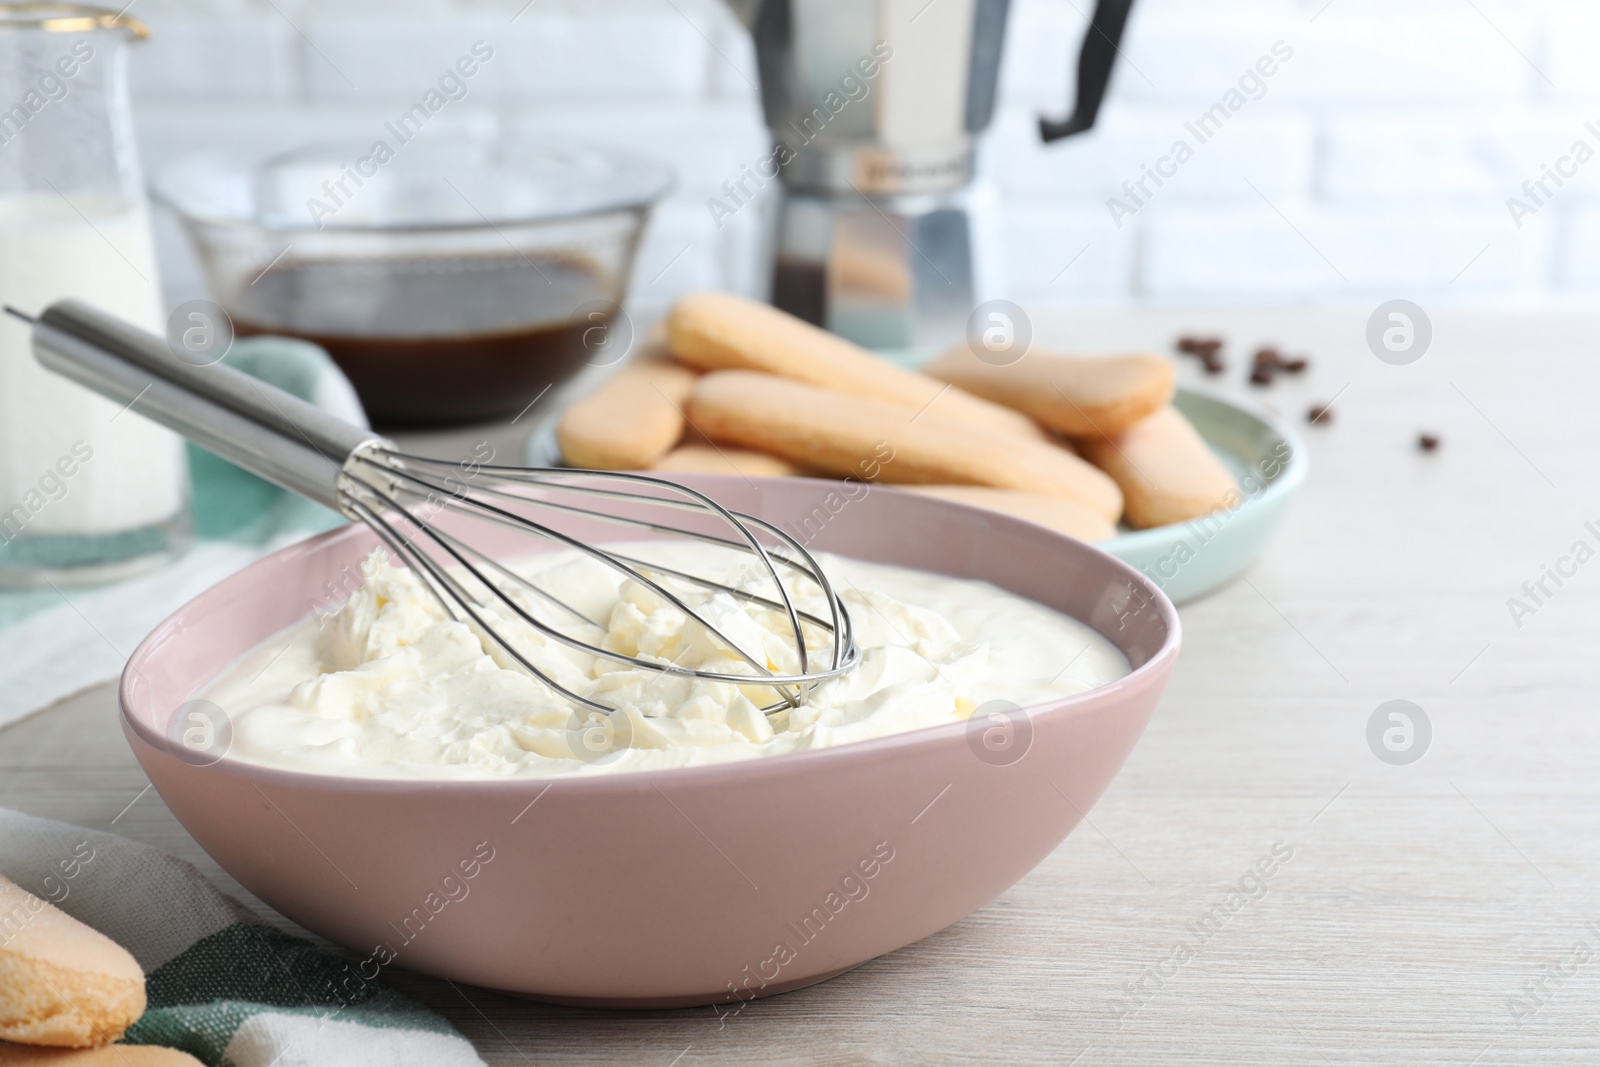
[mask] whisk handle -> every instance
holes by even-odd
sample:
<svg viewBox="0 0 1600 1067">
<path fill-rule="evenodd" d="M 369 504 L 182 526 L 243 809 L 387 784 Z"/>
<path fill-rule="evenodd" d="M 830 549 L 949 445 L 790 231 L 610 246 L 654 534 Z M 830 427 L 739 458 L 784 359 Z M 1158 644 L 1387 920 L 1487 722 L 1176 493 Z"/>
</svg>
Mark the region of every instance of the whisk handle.
<svg viewBox="0 0 1600 1067">
<path fill-rule="evenodd" d="M 286 392 L 219 363 L 199 366 L 177 357 L 164 340 L 78 300 L 63 300 L 48 306 L 33 324 L 32 343 L 40 364 L 146 416 L 244 468 L 287 489 L 340 511 L 338 481 L 346 459 L 359 447 L 384 440 L 372 431 L 349 424 Z"/>
</svg>

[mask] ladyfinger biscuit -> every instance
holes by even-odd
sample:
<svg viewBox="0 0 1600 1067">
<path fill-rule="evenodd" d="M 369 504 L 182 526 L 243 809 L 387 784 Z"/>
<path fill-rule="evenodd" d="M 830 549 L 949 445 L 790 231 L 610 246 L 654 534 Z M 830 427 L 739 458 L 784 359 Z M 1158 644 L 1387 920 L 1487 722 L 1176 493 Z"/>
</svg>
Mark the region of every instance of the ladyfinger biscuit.
<svg viewBox="0 0 1600 1067">
<path fill-rule="evenodd" d="M 1167 359 L 1145 354 L 1087 357 L 1030 352 L 1013 365 L 997 366 L 983 362 L 964 345 L 951 350 L 923 369 L 930 376 L 953 384 L 979 396 L 1021 411 L 1053 430 L 1075 437 L 1112 436 L 1169 403 L 1174 393 L 1174 368 Z"/>
<path fill-rule="evenodd" d="M 786 460 L 764 453 L 731 446 L 718 446 L 710 444 L 684 444 L 672 450 L 651 468 L 653 472 L 696 472 L 744 475 L 750 477 L 770 477 L 793 476 L 802 473 L 800 468 Z"/>
<path fill-rule="evenodd" d="M 1116 535 L 1115 525 L 1103 515 L 1084 506 L 1062 498 L 1012 490 L 968 485 L 928 485 L 909 487 L 911 491 L 984 508 L 1040 524 L 1084 541 L 1106 540 Z"/>
<path fill-rule="evenodd" d="M 705 371 L 736 369 L 763 372 L 856 396 L 905 406 L 954 423 L 1042 439 L 1040 428 L 1024 415 L 877 358 L 863 348 L 775 308 L 731 294 L 707 292 L 680 298 L 667 319 L 671 353 L 682 362 Z"/>
<path fill-rule="evenodd" d="M 0 877 L 0 1039 L 28 1044 L 75 1048 L 106 1045 L 115 1040 L 144 1013 L 146 1002 L 143 971 L 123 947 L 8 881 Z"/>
<path fill-rule="evenodd" d="M 1191 424 L 1177 409 L 1165 407 L 1109 439 L 1083 438 L 1077 443 L 1084 457 L 1108 473 L 1122 489 L 1126 503 L 1126 522 L 1137 529 L 1188 521 L 1229 506 L 1238 497 L 1236 481 Z"/>
<path fill-rule="evenodd" d="M 959 429 L 892 403 L 845 395 L 770 375 L 746 371 L 722 371 L 704 376 L 696 385 L 688 407 L 691 423 L 715 440 L 775 454 L 803 466 L 839 476 L 858 475 L 871 466 L 880 480 L 893 483 L 986 485 L 1065 498 L 1114 521 L 1121 511 L 1121 495 L 1112 479 L 1068 451 L 1045 442 L 975 427 Z"/>
<path fill-rule="evenodd" d="M 201 1061 L 182 1051 L 158 1046 L 118 1045 L 94 1049 L 50 1049 L 31 1046 L 0 1044 L 0 1067 L 202 1067 Z"/>
<path fill-rule="evenodd" d="M 648 360 L 631 364 L 590 395 L 568 408 L 558 424 L 557 438 L 564 460 L 573 466 L 594 469 L 642 469 L 650 467 L 676 445 L 684 432 L 683 407 L 697 376 L 686 368 L 666 361 Z"/>
</svg>

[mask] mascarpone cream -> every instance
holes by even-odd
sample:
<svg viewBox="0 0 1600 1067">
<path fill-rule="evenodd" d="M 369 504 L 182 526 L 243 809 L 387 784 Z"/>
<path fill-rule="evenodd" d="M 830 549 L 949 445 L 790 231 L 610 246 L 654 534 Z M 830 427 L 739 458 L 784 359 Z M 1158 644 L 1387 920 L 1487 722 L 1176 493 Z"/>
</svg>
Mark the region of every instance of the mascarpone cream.
<svg viewBox="0 0 1600 1067">
<path fill-rule="evenodd" d="M 364 581 L 342 606 L 292 627 L 233 664 L 201 696 L 223 708 L 232 726 L 231 758 L 308 772 L 391 778 L 538 777 L 680 767 L 834 746 L 967 718 L 989 700 L 1031 705 L 1096 688 L 1128 673 L 1128 662 L 1110 642 L 1082 622 L 984 583 L 820 554 L 820 561 L 850 613 L 862 658 L 852 672 L 817 685 L 800 708 L 770 716 L 760 710 L 777 699 L 773 689 L 644 670 L 573 650 L 516 620 L 505 626 L 519 652 L 567 689 L 621 710 L 606 719 L 575 705 L 523 671 L 471 626 L 452 620 L 411 570 L 391 565 L 380 551 L 363 565 Z M 573 551 L 537 556 L 512 568 L 605 628 L 605 633 L 575 622 L 561 629 L 610 650 L 688 668 L 753 674 L 743 659 L 654 592 Z M 749 654 L 779 673 L 798 668 L 794 639 L 783 614 L 749 607 L 725 593 L 679 592 Z M 752 573 L 750 557 L 701 543 L 656 542 L 613 547 L 658 563 L 770 595 Z M 827 617 L 821 593 L 807 580 L 795 589 L 799 608 Z M 528 610 L 551 623 L 563 618 L 560 609 L 529 599 Z M 814 663 L 827 655 L 826 635 L 816 630 L 809 641 Z"/>
</svg>

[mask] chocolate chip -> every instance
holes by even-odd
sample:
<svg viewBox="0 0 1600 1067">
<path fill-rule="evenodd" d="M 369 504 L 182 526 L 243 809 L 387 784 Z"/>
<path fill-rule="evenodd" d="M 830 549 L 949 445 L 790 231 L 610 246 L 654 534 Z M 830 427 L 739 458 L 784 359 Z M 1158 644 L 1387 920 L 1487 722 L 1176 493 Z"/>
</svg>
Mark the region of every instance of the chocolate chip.
<svg viewBox="0 0 1600 1067">
<path fill-rule="evenodd" d="M 1273 366 L 1281 365 L 1281 355 L 1275 347 L 1266 346 L 1257 350 L 1254 355 L 1256 365 Z"/>
<path fill-rule="evenodd" d="M 1259 364 L 1253 368 L 1248 380 L 1251 384 L 1264 387 L 1273 383 L 1275 373 L 1267 367 Z"/>
<path fill-rule="evenodd" d="M 1206 374 L 1214 376 L 1221 374 L 1226 370 L 1226 365 L 1222 358 L 1213 352 L 1203 356 L 1202 368 Z"/>
<path fill-rule="evenodd" d="M 1439 446 L 1442 440 L 1438 435 L 1424 432 L 1419 434 L 1417 441 L 1419 449 L 1425 452 L 1434 452 Z"/>
<path fill-rule="evenodd" d="M 1324 425 L 1331 424 L 1332 420 L 1331 406 L 1324 404 L 1312 405 L 1308 410 L 1306 418 L 1309 423 Z"/>
<path fill-rule="evenodd" d="M 1293 374 L 1298 374 L 1303 372 L 1309 367 L 1309 360 L 1303 356 L 1285 361 L 1279 363 L 1279 368 Z"/>
</svg>

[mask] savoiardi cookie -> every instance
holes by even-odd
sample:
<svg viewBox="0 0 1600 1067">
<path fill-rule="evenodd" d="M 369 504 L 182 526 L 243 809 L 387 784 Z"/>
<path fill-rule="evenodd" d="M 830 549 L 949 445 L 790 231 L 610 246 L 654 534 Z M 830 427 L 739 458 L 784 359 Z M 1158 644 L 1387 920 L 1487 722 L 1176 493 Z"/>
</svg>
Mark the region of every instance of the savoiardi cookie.
<svg viewBox="0 0 1600 1067">
<path fill-rule="evenodd" d="M 752 477 L 794 476 L 802 473 L 799 466 L 784 459 L 761 452 L 732 446 L 720 446 L 708 443 L 687 443 L 677 447 L 663 457 L 651 468 L 652 472 L 668 474 L 675 473 L 703 473 L 736 474 Z"/>
<path fill-rule="evenodd" d="M 1174 368 L 1170 361 L 1155 355 L 1072 356 L 1030 351 L 1015 363 L 999 366 L 983 362 L 965 345 L 951 350 L 923 369 L 932 377 L 949 382 L 979 396 L 1023 412 L 1045 426 L 1071 437 L 1112 436 L 1170 403 L 1174 392 Z"/>
<path fill-rule="evenodd" d="M 143 1014 L 146 1004 L 144 973 L 130 953 L 115 942 L 5 879 L 0 877 L 0 1040 L 36 1045 L 76 1048 L 106 1045 L 114 1041 Z"/>
<path fill-rule="evenodd" d="M 1191 424 L 1176 408 L 1166 407 L 1108 439 L 1084 438 L 1077 441 L 1083 456 L 1108 473 L 1123 490 L 1128 525 L 1139 529 L 1188 521 L 1228 506 L 1237 498 L 1237 481 Z"/>
<path fill-rule="evenodd" d="M 863 348 L 775 308 L 731 294 L 707 292 L 682 297 L 668 317 L 668 341 L 675 359 L 704 371 L 733 370 L 757 371 L 829 389 L 842 394 L 900 405 L 956 424 L 1040 439 L 1043 431 L 1027 416 L 878 358 Z"/>
<path fill-rule="evenodd" d="M 593 393 L 568 408 L 557 426 L 557 439 L 564 459 L 573 466 L 592 469 L 623 470 L 648 468 L 665 456 L 680 440 L 685 430 L 684 405 L 697 377 L 692 370 L 669 362 L 651 359 L 631 364 Z"/>
<path fill-rule="evenodd" d="M 0 1044 L 0 1067 L 202 1067 L 201 1061 L 185 1052 L 165 1047 L 137 1045 L 114 1045 L 91 1049 L 68 1049 Z"/>
<path fill-rule="evenodd" d="M 1113 480 L 1066 449 L 1047 442 L 973 428 L 958 431 L 941 421 L 891 403 L 842 394 L 774 376 L 746 371 L 721 371 L 703 376 L 690 398 L 689 414 L 696 428 L 716 440 L 781 456 L 795 463 L 836 476 L 857 475 L 860 463 L 886 447 L 894 458 L 881 464 L 877 479 L 896 484 L 981 485 L 1059 497 L 1079 504 L 1113 521 L 1122 510 L 1121 494 Z"/>
</svg>

